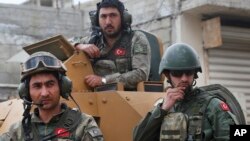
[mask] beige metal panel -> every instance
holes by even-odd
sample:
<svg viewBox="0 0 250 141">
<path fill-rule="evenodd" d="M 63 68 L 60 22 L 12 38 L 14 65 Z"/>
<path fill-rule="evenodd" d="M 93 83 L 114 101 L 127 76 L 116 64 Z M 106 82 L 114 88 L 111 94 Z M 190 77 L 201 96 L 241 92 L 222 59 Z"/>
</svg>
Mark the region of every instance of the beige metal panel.
<svg viewBox="0 0 250 141">
<path fill-rule="evenodd" d="M 150 109 L 153 109 L 154 102 L 159 98 L 163 96 L 164 93 L 153 93 L 125 92 L 118 92 L 115 94 L 111 94 L 111 92 L 108 93 L 100 94 L 98 96 L 99 113 L 101 118 L 100 125 L 101 129 L 103 132 L 105 140 L 110 141 L 132 141 L 133 129 L 138 122 L 143 118 Z"/>
<path fill-rule="evenodd" d="M 164 96 L 164 93 L 143 92 L 121 91 L 102 91 L 104 92 L 80 93 L 74 93 L 72 94 L 76 99 L 77 102 L 81 108 L 83 112 L 99 117 L 99 126 L 104 135 L 105 140 L 110 141 L 132 141 L 133 129 L 139 122 L 147 113 L 149 111 L 153 108 L 155 102 L 160 98 Z M 67 101 L 70 106 L 74 106 L 72 102 Z"/>
<path fill-rule="evenodd" d="M 69 58 L 64 63 L 64 64 L 67 68 L 67 73 L 66 73 L 68 77 L 72 80 L 73 85 L 72 92 L 86 92 L 93 91 L 92 88 L 91 88 L 85 83 L 84 78 L 86 76 L 92 74 L 94 74 L 91 63 L 86 54 L 82 52 L 76 53 L 76 52 Z"/>
<path fill-rule="evenodd" d="M 11 100 L 10 100 L 5 103 L 9 103 L 10 104 L 6 105 L 8 107 L 1 107 L 3 111 L 4 110 L 8 111 L 7 115 L 4 118 L 3 123 L 0 129 L 0 134 L 4 133 L 8 131 L 10 126 L 15 123 L 19 121 L 21 121 L 23 112 L 23 107 L 22 100 L 15 99 Z"/>
<path fill-rule="evenodd" d="M 51 37 L 49 38 L 38 42 L 24 47 L 22 48 L 30 55 L 36 52 L 40 51 L 44 51 L 49 52 L 54 55 L 59 59 L 63 61 L 67 60 L 74 52 L 74 48 L 67 40 L 63 35 L 57 35 L 53 37 Z"/>
</svg>

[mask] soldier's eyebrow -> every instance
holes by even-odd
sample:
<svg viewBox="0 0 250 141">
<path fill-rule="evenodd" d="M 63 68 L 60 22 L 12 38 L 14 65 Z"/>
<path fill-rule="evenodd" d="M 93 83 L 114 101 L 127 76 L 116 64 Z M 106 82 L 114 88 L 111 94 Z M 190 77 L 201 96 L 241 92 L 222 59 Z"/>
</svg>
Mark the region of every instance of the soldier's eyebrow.
<svg viewBox="0 0 250 141">
<path fill-rule="evenodd" d="M 32 86 L 45 84 L 46 85 L 51 84 L 56 82 L 56 81 L 52 79 L 44 82 L 40 82 L 39 80 L 33 83 L 32 82 Z"/>
<path fill-rule="evenodd" d="M 55 80 L 49 80 L 44 83 L 46 84 L 55 83 Z"/>
<path fill-rule="evenodd" d="M 117 15 L 117 14 L 112 12 L 110 13 L 106 13 L 100 14 L 100 17 L 104 17 Z"/>
</svg>

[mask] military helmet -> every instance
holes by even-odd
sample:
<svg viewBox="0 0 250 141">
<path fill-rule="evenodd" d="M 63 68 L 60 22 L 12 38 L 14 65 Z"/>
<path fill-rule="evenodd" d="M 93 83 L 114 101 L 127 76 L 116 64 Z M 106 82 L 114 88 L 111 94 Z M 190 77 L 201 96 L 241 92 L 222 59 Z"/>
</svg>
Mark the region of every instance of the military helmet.
<svg viewBox="0 0 250 141">
<path fill-rule="evenodd" d="M 63 63 L 52 54 L 48 52 L 39 51 L 41 52 L 37 52 L 31 55 L 25 62 L 21 64 L 21 81 L 23 81 L 26 77 L 39 72 L 50 71 L 57 71 L 63 74 L 65 74 L 66 70 L 66 68 Z"/>
<path fill-rule="evenodd" d="M 122 28 L 123 29 L 127 30 L 131 26 L 132 22 L 132 15 L 129 13 L 128 12 L 123 3 L 124 2 L 122 2 L 118 0 L 102 0 L 101 2 L 97 3 L 97 8 L 96 12 L 94 12 L 95 17 L 94 19 L 93 12 L 90 14 L 92 24 L 94 23 L 94 25 L 99 26 L 99 13 L 101 8 L 113 7 L 118 9 L 119 12 L 121 16 L 121 20 Z"/>
<path fill-rule="evenodd" d="M 186 44 L 182 43 L 175 43 L 166 49 L 161 60 L 159 68 L 159 74 L 160 74 L 165 70 L 195 70 L 201 72 L 202 72 L 201 66 L 200 64 L 199 57 L 197 53 L 193 48 Z"/>
<path fill-rule="evenodd" d="M 123 12 L 125 9 L 124 5 L 121 1 L 117 0 L 102 0 L 101 2 L 97 3 L 97 13 L 99 14 L 100 9 L 102 8 L 109 7 L 113 7 L 117 8 L 121 15 L 123 14 Z"/>
</svg>

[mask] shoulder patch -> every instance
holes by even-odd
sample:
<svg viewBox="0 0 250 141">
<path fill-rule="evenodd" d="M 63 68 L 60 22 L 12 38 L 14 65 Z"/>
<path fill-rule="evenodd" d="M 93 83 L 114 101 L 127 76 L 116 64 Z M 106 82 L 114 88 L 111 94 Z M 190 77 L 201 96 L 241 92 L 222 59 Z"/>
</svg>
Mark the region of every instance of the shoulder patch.
<svg viewBox="0 0 250 141">
<path fill-rule="evenodd" d="M 138 44 L 136 46 L 135 44 L 134 50 L 134 54 L 147 54 L 148 50 L 147 51 L 147 46 L 143 44 L 139 44 L 141 45 Z"/>
<path fill-rule="evenodd" d="M 94 138 L 102 136 L 102 134 L 100 130 L 100 129 L 94 127 L 94 128 L 89 129 L 88 132 L 91 136 L 92 137 Z"/>
<path fill-rule="evenodd" d="M 228 105 L 224 102 L 222 102 L 221 101 L 220 106 L 223 111 L 229 111 L 230 110 Z"/>
</svg>

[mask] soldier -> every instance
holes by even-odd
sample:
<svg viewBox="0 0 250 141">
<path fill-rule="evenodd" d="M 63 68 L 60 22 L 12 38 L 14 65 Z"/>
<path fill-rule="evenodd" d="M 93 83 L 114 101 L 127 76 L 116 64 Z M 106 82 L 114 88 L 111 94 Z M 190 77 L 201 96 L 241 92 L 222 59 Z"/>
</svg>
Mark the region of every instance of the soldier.
<svg viewBox="0 0 250 141">
<path fill-rule="evenodd" d="M 77 50 L 84 51 L 91 58 L 94 71 L 96 75 L 89 75 L 85 77 L 86 84 L 93 88 L 107 83 L 120 82 L 124 83 L 125 90 L 135 90 L 138 82 L 145 81 L 149 79 L 150 66 L 151 52 L 149 43 L 145 34 L 140 31 L 135 31 L 131 30 L 131 16 L 126 10 L 122 2 L 118 0 L 103 0 L 97 4 L 97 8 L 96 13 L 92 14 L 92 28 L 101 30 L 92 36 L 83 38 L 79 37 L 75 37 L 71 41 Z M 94 37 L 94 39 L 90 37 Z"/>
<path fill-rule="evenodd" d="M 103 141 L 103 136 L 94 119 L 89 115 L 82 113 L 77 109 L 72 109 L 68 107 L 65 103 L 60 103 L 60 96 L 68 100 L 69 95 L 72 99 L 73 98 L 70 94 L 72 87 L 71 82 L 65 74 L 66 73 L 66 69 L 62 62 L 53 55 L 47 52 L 37 52 L 30 56 L 30 57 L 26 62 L 22 64 L 21 82 L 18 89 L 19 95 L 23 99 L 24 103 L 25 110 L 23 116 L 22 122 L 15 123 L 10 127 L 9 132 L 5 133 L 1 135 L 0 140 L 9 141 L 18 141 L 22 140 L 29 141 L 36 141 L 59 140 L 61 139 L 69 141 Z M 32 114 L 30 112 L 32 104 L 37 106 Z"/>
<path fill-rule="evenodd" d="M 167 89 L 166 93 L 162 102 L 161 102 L 150 112 L 146 116 L 135 128 L 133 137 L 134 141 L 153 141 L 176 140 L 182 141 L 205 140 L 205 141 L 212 140 L 229 140 L 229 126 L 238 123 L 235 116 L 230 111 L 230 109 L 226 103 L 217 98 L 210 98 L 209 94 L 198 87 L 194 88 L 196 81 L 198 77 L 197 73 L 202 71 L 198 56 L 195 50 L 187 44 L 177 43 L 167 48 L 162 58 L 159 69 L 159 73 L 166 76 L 171 87 Z"/>
</svg>

